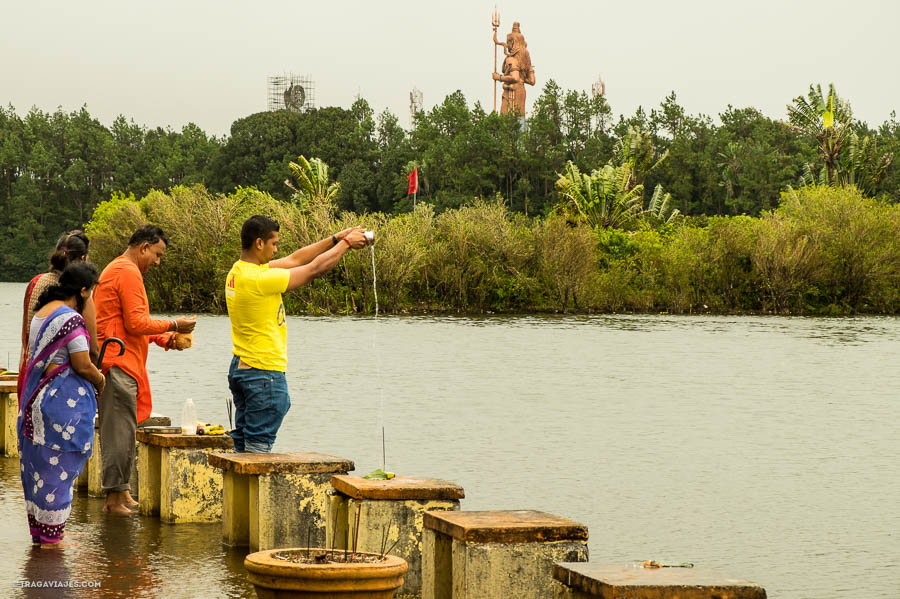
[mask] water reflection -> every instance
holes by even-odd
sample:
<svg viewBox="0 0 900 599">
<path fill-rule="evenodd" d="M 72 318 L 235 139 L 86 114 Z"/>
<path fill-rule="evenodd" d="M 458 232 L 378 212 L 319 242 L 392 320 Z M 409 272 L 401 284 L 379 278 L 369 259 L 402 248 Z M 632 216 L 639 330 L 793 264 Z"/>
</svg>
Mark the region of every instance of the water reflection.
<svg viewBox="0 0 900 599">
<path fill-rule="evenodd" d="M 11 591 L 5 595 L 28 599 L 68 597 L 116 598 L 128 596 L 138 599 L 164 597 L 254 597 L 252 587 L 246 582 L 243 561 L 247 551 L 231 549 L 221 544 L 221 524 L 171 525 L 161 523 L 157 518 L 112 516 L 101 513 L 102 499 L 88 497 L 83 491 L 77 495 L 67 527 L 66 540 L 70 545 L 62 549 L 32 548 L 27 532 L 21 491 L 16 484 L 18 460 L 3 457 L 0 461 L 0 517 L 9 524 L 0 533 L 3 544 L 0 583 Z M 41 588 L 21 585 L 26 581 L 33 583 L 38 581 L 81 584 L 82 588 Z"/>
<path fill-rule="evenodd" d="M 381 425 L 385 426 L 388 469 L 405 474 L 451 479 L 467 489 L 463 509 L 541 509 L 587 523 L 593 561 L 626 562 L 637 560 L 689 561 L 763 583 L 772 599 L 799 597 L 897 599 L 900 576 L 900 512 L 900 434 L 900 319 L 641 315 L 430 317 L 288 318 L 289 387 L 293 404 L 276 443 L 276 451 L 317 451 L 354 459 L 357 475 L 382 466 Z M 24 596 L 13 584 L 26 576 L 96 577 L 104 583 L 103 597 L 126 591 L 136 597 L 251 597 L 242 566 L 243 553 L 222 547 L 219 525 L 165 525 L 152 518 L 109 520 L 100 514 L 101 500 L 78 496 L 69 526 L 82 544 L 59 560 L 30 550 L 15 459 L 0 463 L 0 548 L 0 585 Z M 197 325 L 197 344 L 188 356 L 151 350 L 149 367 L 156 411 L 177 417 L 186 397 L 192 397 L 202 418 L 225 423 L 230 340 L 227 317 L 203 315 Z M 0 338 L 15 339 L 17 322 L 0 320 Z M 360 351 L 334 351 L 334 339 L 354 340 Z"/>
</svg>

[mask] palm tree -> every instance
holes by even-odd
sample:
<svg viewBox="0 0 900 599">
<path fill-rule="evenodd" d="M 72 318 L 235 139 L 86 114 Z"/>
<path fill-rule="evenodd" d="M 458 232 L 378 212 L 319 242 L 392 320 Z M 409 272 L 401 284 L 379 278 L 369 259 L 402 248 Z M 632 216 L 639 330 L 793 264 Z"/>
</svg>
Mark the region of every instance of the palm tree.
<svg viewBox="0 0 900 599">
<path fill-rule="evenodd" d="M 290 162 L 288 166 L 290 173 L 297 182 L 296 188 L 289 180 L 285 180 L 285 184 L 295 192 L 294 200 L 304 210 L 309 210 L 316 205 L 329 207 L 330 211 L 340 193 L 340 182 L 329 183 L 328 165 L 319 158 L 308 160 L 300 154 L 297 162 Z"/>
<path fill-rule="evenodd" d="M 835 90 L 834 85 L 830 83 L 827 97 L 823 95 L 821 85 L 811 86 L 807 97 L 799 96 L 793 100 L 793 104 L 786 106 L 790 123 L 797 131 L 815 138 L 824 161 L 828 184 L 834 184 L 840 172 L 840 155 L 852 132 L 853 118 L 849 102 L 840 99 Z"/>
</svg>

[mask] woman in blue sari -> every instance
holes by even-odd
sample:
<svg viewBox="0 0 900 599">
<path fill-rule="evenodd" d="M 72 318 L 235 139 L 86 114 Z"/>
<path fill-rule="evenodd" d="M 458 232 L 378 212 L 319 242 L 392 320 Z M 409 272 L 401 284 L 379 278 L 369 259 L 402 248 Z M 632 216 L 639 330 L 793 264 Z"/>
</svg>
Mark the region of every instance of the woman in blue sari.
<svg viewBox="0 0 900 599">
<path fill-rule="evenodd" d="M 56 284 L 45 290 L 38 299 L 35 315 L 30 326 L 29 351 L 30 359 L 26 368 L 17 426 L 22 478 L 29 527 L 33 543 L 47 547 L 56 545 L 62 538 L 66 521 L 70 513 L 74 480 L 81 472 L 92 450 L 94 419 L 97 408 L 95 387 L 101 392 L 106 379 L 89 359 L 90 339 L 82 313 L 91 300 L 91 294 L 98 278 L 97 268 L 88 263 L 76 262 L 66 267 Z"/>
</svg>

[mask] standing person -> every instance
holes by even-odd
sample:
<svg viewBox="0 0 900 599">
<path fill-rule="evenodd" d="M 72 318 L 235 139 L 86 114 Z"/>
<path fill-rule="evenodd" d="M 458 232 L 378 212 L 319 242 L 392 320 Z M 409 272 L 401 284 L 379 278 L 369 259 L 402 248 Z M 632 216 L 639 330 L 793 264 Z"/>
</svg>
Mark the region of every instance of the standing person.
<svg viewBox="0 0 900 599">
<path fill-rule="evenodd" d="M 41 294 L 50 287 L 57 284 L 62 272 L 70 262 L 85 261 L 87 257 L 89 242 L 88 238 L 81 229 L 62 234 L 59 238 L 54 252 L 50 257 L 50 271 L 35 276 L 28 285 L 24 299 L 21 339 L 21 351 L 17 386 L 18 396 L 22 398 L 22 389 L 24 382 L 24 370 L 28 360 L 29 336 L 29 327 L 35 312 L 37 301 Z M 90 334 L 90 356 L 95 361 L 99 351 L 99 347 L 97 343 L 95 311 L 93 302 L 89 302 L 83 315 Z"/>
<path fill-rule="evenodd" d="M 138 503 L 131 497 L 129 484 L 134 456 L 136 425 L 151 415 L 152 399 L 146 365 L 150 341 L 166 349 L 175 349 L 175 332 L 188 333 L 194 329 L 196 317 L 180 317 L 175 320 L 155 320 L 150 317 L 148 301 L 142 275 L 159 263 L 168 245 L 168 240 L 160 227 L 146 224 L 135 231 L 125 252 L 108 264 L 101 274 L 95 295 L 98 331 L 101 342 L 114 336 L 125 342 L 125 355 L 105 357 L 102 368 L 109 382 L 99 401 L 100 438 L 102 445 L 102 487 L 107 499 L 103 511 L 129 515 Z"/>
<path fill-rule="evenodd" d="M 73 482 L 79 475 L 92 451 L 94 422 L 97 406 L 94 387 L 102 393 L 106 379 L 89 358 L 90 336 L 82 314 L 98 279 L 97 267 L 83 262 L 74 262 L 65 268 L 56 284 L 45 289 L 36 301 L 36 312 L 30 324 L 29 347 L 31 357 L 25 369 L 24 394 L 19 410 L 17 428 L 22 480 L 29 526 L 33 543 L 45 546 L 59 546 L 71 508 Z"/>
<path fill-rule="evenodd" d="M 267 453 L 271 451 L 277 432 L 290 405 L 285 373 L 287 362 L 285 312 L 281 294 L 304 285 L 332 269 L 349 249 L 360 249 L 367 244 L 362 227 L 349 228 L 320 241 L 297 250 L 288 256 L 274 261 L 279 239 L 279 223 L 265 216 L 251 216 L 243 225 L 241 232 L 242 253 L 226 277 L 225 293 L 232 333 L 233 353 L 228 379 L 235 407 L 235 428 L 232 434 L 236 452 Z"/>
</svg>

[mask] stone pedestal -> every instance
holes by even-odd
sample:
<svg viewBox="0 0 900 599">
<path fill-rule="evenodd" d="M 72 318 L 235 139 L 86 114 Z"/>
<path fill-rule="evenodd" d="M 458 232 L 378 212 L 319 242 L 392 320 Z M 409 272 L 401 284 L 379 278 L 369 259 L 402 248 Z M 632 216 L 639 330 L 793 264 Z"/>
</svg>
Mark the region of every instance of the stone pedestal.
<svg viewBox="0 0 900 599">
<path fill-rule="evenodd" d="M 424 518 L 422 577 L 422 599 L 477 599 L 487 597 L 515 597 L 519 599 L 545 599 L 555 596 L 560 584 L 551 577 L 554 562 L 586 562 L 588 558 L 588 528 L 582 524 L 544 512 L 523 510 L 519 511 L 460 511 L 426 512 Z"/>
<path fill-rule="evenodd" d="M 268 454 L 246 453 L 210 453 L 209 466 L 223 470 L 219 479 L 224 488 L 223 541 L 230 546 L 249 546 L 252 552 L 276 548 L 300 547 L 326 547 L 326 519 L 328 507 L 327 494 L 332 476 L 346 473 L 354 469 L 353 461 L 333 456 L 315 453 L 272 453 Z"/>
<path fill-rule="evenodd" d="M 764 588 L 751 582 L 734 578 L 705 568 L 644 568 L 639 565 L 621 565 L 578 563 L 557 563 L 553 569 L 553 577 L 564 585 L 557 594 L 555 599 L 586 599 L 597 597 L 608 599 L 742 599 L 766 599 L 766 592 Z"/>
<path fill-rule="evenodd" d="M 103 497 L 102 484 L 102 453 L 101 440 L 99 428 L 99 420 L 95 420 L 95 426 L 92 453 L 85 467 L 87 474 L 87 483 L 88 495 L 94 497 Z"/>
<path fill-rule="evenodd" d="M 92 454 L 84 468 L 82 475 L 75 480 L 75 489 L 87 488 L 90 496 L 100 497 L 104 496 L 102 489 L 102 449 L 99 431 L 99 419 L 95 423 L 95 430 Z M 139 444 L 136 439 L 135 444 L 135 458 L 132 464 L 132 472 L 129 482 L 132 496 L 137 499 L 139 495 L 138 466 Z M 172 423 L 170 418 L 153 412 L 148 419 L 138 424 L 138 428 L 145 426 L 168 426 Z"/>
<path fill-rule="evenodd" d="M 208 462 L 208 455 L 213 452 L 231 451 L 234 442 L 228 435 L 208 436 L 150 433 L 139 429 L 136 434 L 138 445 L 139 510 L 144 515 L 159 515 L 161 521 L 172 523 L 220 521 L 222 517 L 222 478 Z"/>
<path fill-rule="evenodd" d="M 4 380 L 0 382 L 0 445 L 0 453 L 7 457 L 18 457 L 19 453 L 18 450 L 17 431 L 16 431 L 18 411 L 18 396 L 16 390 L 16 380 Z"/>
<path fill-rule="evenodd" d="M 406 560 L 409 566 L 403 585 L 396 595 L 396 599 L 419 598 L 422 592 L 422 547 L 423 519 L 426 511 L 459 510 L 460 500 L 465 497 L 463 488 L 451 482 L 435 479 L 400 476 L 387 480 L 368 480 L 358 477 L 340 475 L 332 478 L 331 484 L 336 492 L 331 496 L 326 539 L 335 539 L 335 547 L 352 549 L 356 528 L 357 516 L 359 516 L 359 530 L 356 551 L 375 553 L 390 549 L 390 553 Z M 349 531 L 349 547 L 347 541 Z"/>
</svg>

